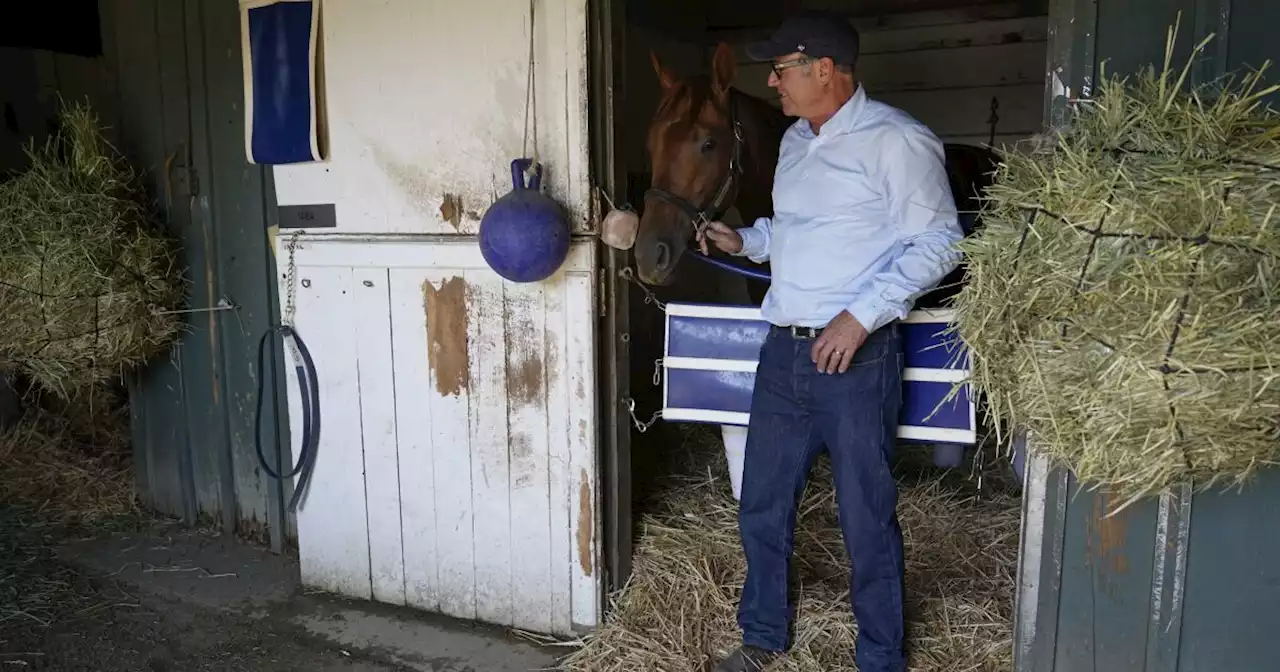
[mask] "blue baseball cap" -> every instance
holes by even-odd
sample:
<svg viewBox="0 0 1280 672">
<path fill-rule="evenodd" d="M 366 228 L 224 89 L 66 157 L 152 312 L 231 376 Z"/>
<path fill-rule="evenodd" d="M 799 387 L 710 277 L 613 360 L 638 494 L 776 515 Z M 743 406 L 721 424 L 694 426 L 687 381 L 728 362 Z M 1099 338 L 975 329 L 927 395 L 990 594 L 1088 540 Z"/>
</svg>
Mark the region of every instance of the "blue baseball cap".
<svg viewBox="0 0 1280 672">
<path fill-rule="evenodd" d="M 787 18 L 768 40 L 751 44 L 746 51 L 749 57 L 758 61 L 769 61 L 791 53 L 799 52 L 815 59 L 826 57 L 831 59 L 835 64 L 853 66 L 858 58 L 860 42 L 859 34 L 846 18 L 830 12 L 812 10 L 802 12 Z"/>
</svg>

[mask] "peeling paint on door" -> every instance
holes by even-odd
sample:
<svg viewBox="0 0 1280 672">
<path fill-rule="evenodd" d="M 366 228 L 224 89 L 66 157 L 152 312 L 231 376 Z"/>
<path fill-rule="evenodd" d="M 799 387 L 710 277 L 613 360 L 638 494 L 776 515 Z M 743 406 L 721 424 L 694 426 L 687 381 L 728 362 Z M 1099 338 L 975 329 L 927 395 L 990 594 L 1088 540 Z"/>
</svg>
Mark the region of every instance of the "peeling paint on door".
<svg viewBox="0 0 1280 672">
<path fill-rule="evenodd" d="M 529 357 L 513 363 L 507 373 L 508 393 L 512 402 L 519 404 L 533 404 L 538 402 L 543 393 L 544 371 L 543 362 L 536 357 Z"/>
<path fill-rule="evenodd" d="M 1126 553 L 1127 538 L 1126 540 L 1127 525 L 1126 512 L 1122 511 L 1108 515 L 1109 497 L 1102 495 L 1095 500 L 1094 511 L 1094 525 L 1098 538 L 1098 551 L 1097 558 L 1102 570 L 1118 574 L 1128 572 L 1128 561 Z"/>
<path fill-rule="evenodd" d="M 455 230 L 459 229 L 464 209 L 462 198 L 454 194 L 447 193 L 443 195 L 439 211 L 441 218 L 452 226 Z"/>
<path fill-rule="evenodd" d="M 593 528 L 592 515 L 593 510 L 592 501 L 592 493 L 589 480 L 589 475 L 585 469 L 580 469 L 579 514 L 577 540 L 579 563 L 586 576 L 592 576 L 593 571 L 592 554 L 592 532 Z"/>
<path fill-rule="evenodd" d="M 424 308 L 426 315 L 429 350 L 428 362 L 435 379 L 437 391 L 443 396 L 458 396 L 468 387 L 470 363 L 468 352 L 468 316 L 467 285 L 463 279 L 455 276 L 444 282 L 438 289 L 429 281 L 423 283 Z"/>
</svg>

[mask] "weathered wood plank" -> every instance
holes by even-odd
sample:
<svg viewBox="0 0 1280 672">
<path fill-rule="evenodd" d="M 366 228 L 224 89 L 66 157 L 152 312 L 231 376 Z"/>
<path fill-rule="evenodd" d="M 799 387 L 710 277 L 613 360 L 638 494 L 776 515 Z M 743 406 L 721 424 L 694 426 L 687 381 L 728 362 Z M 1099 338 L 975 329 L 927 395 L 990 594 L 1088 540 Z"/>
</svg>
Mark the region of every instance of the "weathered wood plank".
<svg viewBox="0 0 1280 672">
<path fill-rule="evenodd" d="M 850 23 L 861 32 L 870 33 L 877 30 L 950 25 L 986 21 L 1013 19 L 1031 16 L 1042 16 L 1046 14 L 1047 0 L 1041 0 L 1038 6 L 1031 6 L 1023 0 L 1012 2 L 1002 2 L 995 4 L 973 4 L 949 8 L 935 8 L 927 10 L 863 16 L 850 15 Z M 765 38 L 775 29 L 781 17 L 777 17 L 763 24 L 751 25 L 744 21 L 721 22 L 709 17 L 711 25 L 708 36 L 714 39 L 727 39 L 733 41 L 747 41 Z"/>
<path fill-rule="evenodd" d="M 399 235 L 354 236 L 343 234 L 330 235 L 303 234 L 298 237 L 305 247 L 306 265 L 311 266 L 363 266 L 396 269 L 444 269 L 440 272 L 460 273 L 464 270 L 483 270 L 492 274 L 474 238 Z M 589 271 L 595 255 L 589 243 L 576 243 L 571 245 L 568 255 L 561 267 L 562 272 Z"/>
<path fill-rule="evenodd" d="M 228 452 L 235 496 L 237 530 L 240 535 L 262 540 L 269 534 L 273 545 L 282 545 L 286 524 L 278 509 L 281 488 L 259 468 L 255 416 L 259 404 L 258 389 L 262 375 L 261 437 L 263 452 L 271 462 L 283 447 L 282 431 L 287 435 L 287 421 L 277 409 L 278 374 L 286 371 L 284 352 L 272 343 L 265 370 L 259 371 L 258 341 L 279 317 L 272 296 L 261 291 L 262 285 L 275 286 L 274 265 L 266 231 L 273 214 L 268 169 L 247 163 L 244 151 L 243 72 L 240 50 L 225 47 L 241 40 L 238 7 L 216 0 L 201 0 L 187 11 L 189 24 L 204 34 L 203 66 L 207 99 L 212 102 L 207 111 L 207 167 L 200 169 L 202 214 L 215 222 L 220 295 L 233 298 L 237 306 L 234 318 L 220 317 L 221 375 L 224 381 Z"/>
<path fill-rule="evenodd" d="M 990 132 L 991 99 L 996 97 L 999 101 L 997 132 L 1008 134 L 1026 134 L 1041 129 L 1043 83 L 1006 87 L 989 87 L 949 90 L 901 92 L 871 95 L 908 112 L 940 136 L 984 135 Z"/>
<path fill-rule="evenodd" d="M 551 633 L 572 633 L 572 569 L 575 559 L 572 531 L 571 487 L 576 482 L 570 473 L 571 453 L 571 377 L 567 367 L 570 357 L 568 349 L 571 329 L 579 320 L 579 316 L 572 316 L 567 313 L 569 285 L 563 277 L 545 290 L 545 343 L 547 451 L 549 523 L 550 541 L 549 551 L 551 604 Z"/>
<path fill-rule="evenodd" d="M 1042 16 L 1025 17 L 901 26 L 865 27 L 860 34 L 860 57 L 889 53 L 926 50 L 938 50 L 1024 43 L 1047 43 L 1047 16 Z M 761 33 L 736 35 L 727 33 L 716 36 L 731 43 L 738 64 L 747 64 L 753 62 L 745 53 L 751 37 L 760 38 Z"/>
<path fill-rule="evenodd" d="M 1043 85 L 1034 83 L 1025 85 L 895 92 L 882 93 L 868 90 L 868 96 L 899 108 L 925 124 L 940 138 L 989 138 L 992 97 L 998 100 L 997 135 L 1021 138 L 1038 131 L 1042 126 L 1042 105 Z M 746 87 L 740 87 L 752 94 L 765 95 Z M 776 102 L 776 95 L 771 95 L 770 100 Z"/>
<path fill-rule="evenodd" d="M 204 19 L 199 0 L 184 0 L 182 14 L 190 127 L 188 149 L 175 159 L 171 181 L 179 191 L 191 223 L 185 243 L 203 259 L 192 308 L 214 308 L 225 294 L 221 248 L 224 240 L 209 192 L 213 189 L 212 139 L 209 134 L 211 116 L 234 101 L 210 95 L 207 79 L 210 69 L 206 61 L 207 48 Z M 211 312 L 191 315 L 191 322 L 199 324 L 199 339 L 183 352 L 193 360 L 186 385 L 192 390 L 187 403 L 199 406 L 188 410 L 188 416 L 195 415 L 208 431 L 202 429 L 192 437 L 192 451 L 201 513 L 217 517 L 224 533 L 235 533 L 238 510 L 236 483 L 233 473 L 228 417 L 230 409 L 224 353 L 224 335 L 237 319 L 226 313 Z"/>
<path fill-rule="evenodd" d="M 318 268 L 299 266 L 296 325 L 316 363 L 319 380 L 320 409 L 323 417 L 320 443 L 310 484 L 297 512 L 298 543 L 303 584 L 349 597 L 365 599 L 371 598 L 369 532 L 367 518 L 358 372 L 358 338 L 353 317 L 356 313 L 351 268 Z M 288 378 L 294 464 L 301 458 L 302 410 L 296 378 L 291 370 Z"/>
<path fill-rule="evenodd" d="M 945 140 L 990 138 L 991 96 L 999 98 L 997 143 L 1022 138 L 1041 127 L 1044 71 L 1047 45 L 1047 21 L 1044 16 L 1001 18 L 977 21 L 960 16 L 940 15 L 933 20 L 901 23 L 898 17 L 883 26 L 864 26 L 859 76 L 871 97 L 900 107 L 925 123 Z M 768 86 L 769 65 L 750 62 L 744 55 L 750 33 L 730 34 L 741 64 L 734 83 L 745 92 L 776 102 L 778 94 Z"/>
<path fill-rule="evenodd" d="M 401 475 L 397 446 L 396 397 L 394 386 L 396 372 L 391 329 L 388 273 L 386 269 L 360 268 L 354 270 L 353 287 L 355 313 L 353 318 L 358 334 L 360 417 L 364 451 L 364 476 L 367 505 L 370 567 L 373 599 L 385 603 L 402 604 L 406 602 L 403 546 L 402 542 Z"/>
<path fill-rule="evenodd" d="M 860 51 L 864 55 L 927 49 L 945 49 L 1021 43 L 1047 43 L 1047 16 L 1041 15 L 1015 18 L 998 18 L 953 24 L 916 26 L 865 30 L 861 35 Z"/>
<path fill-rule="evenodd" d="M 486 266 L 474 243 L 406 236 L 393 242 L 304 236 L 299 254 L 302 279 L 318 271 L 341 273 L 355 264 L 354 291 L 361 306 L 328 301 L 329 320 L 352 326 L 365 345 L 367 325 L 390 314 L 390 352 L 372 369 L 368 348 L 360 353 L 361 398 L 350 403 L 364 411 L 370 553 L 376 557 L 377 536 L 391 534 L 377 520 L 394 514 L 376 511 L 375 474 L 368 405 L 387 393 L 369 391 L 370 377 L 392 380 L 400 490 L 399 529 L 404 560 L 405 604 L 447 614 L 565 635 L 597 624 L 599 617 L 599 498 L 596 480 L 595 286 L 593 242 L 575 243 L 560 275 L 541 284 L 506 284 Z M 382 304 L 361 298 L 364 280 L 386 276 L 390 284 Z M 340 357 L 326 356 L 326 366 L 355 369 Z"/>
<path fill-rule="evenodd" d="M 191 126 L 191 82 L 187 67 L 187 43 L 184 5 L 179 2 L 158 2 L 156 18 L 160 88 L 159 104 L 163 117 L 162 155 L 156 166 L 167 227 L 182 242 L 179 259 L 193 290 L 188 293 L 190 307 L 199 309 L 212 305 L 208 298 L 217 292 L 217 279 L 210 253 L 212 231 L 193 218 L 189 169 L 193 154 Z M 169 448 L 178 451 L 181 490 L 188 519 L 194 521 L 199 510 L 216 511 L 221 508 L 221 486 L 215 446 L 225 447 L 225 425 L 222 421 L 216 377 L 212 365 L 216 349 L 216 313 L 194 313 L 183 316 L 187 330 L 175 350 L 181 367 L 181 396 L 175 400 L 178 405 L 163 416 L 166 422 L 184 423 L 187 441 Z"/>
<path fill-rule="evenodd" d="M 434 499 L 430 506 L 435 519 L 434 538 L 438 576 L 437 588 L 440 612 L 461 618 L 476 619 L 476 547 L 473 541 L 471 406 L 474 393 L 471 382 L 470 341 L 474 338 L 472 324 L 478 312 L 462 270 L 439 268 L 426 271 L 418 269 L 391 271 L 413 288 L 404 288 L 397 305 L 411 305 L 411 296 L 418 296 L 417 309 L 399 314 L 406 322 L 425 313 L 425 338 L 411 343 L 406 335 L 404 348 L 424 353 L 429 369 L 427 379 L 405 373 L 398 378 L 405 392 L 397 395 L 408 404 L 414 391 L 425 385 L 424 402 L 429 405 L 429 425 L 404 424 L 400 450 L 413 452 L 407 459 L 420 466 L 429 459 L 434 480 Z M 416 549 L 426 547 L 428 526 L 418 529 L 406 512 L 406 537 L 413 537 Z M 427 497 L 418 492 L 413 501 L 414 521 L 428 514 Z M 409 353 L 399 358 L 402 363 L 413 361 Z M 425 565 L 419 571 L 424 574 L 431 570 Z M 410 417 L 401 416 L 406 423 L 413 423 Z M 430 445 L 430 455 L 424 454 Z"/>
<path fill-rule="evenodd" d="M 598 392 L 594 374 L 596 358 L 595 307 L 596 281 L 593 273 L 573 272 L 566 276 L 567 359 L 563 367 L 568 382 L 569 396 L 569 452 L 571 531 L 574 547 L 571 576 L 573 628 L 595 628 L 599 621 L 601 603 L 600 560 L 601 512 L 598 484 L 595 423 Z"/>
<path fill-rule="evenodd" d="M 1007 150 L 1014 149 L 1015 143 L 1028 137 L 1029 133 L 1001 133 L 997 132 L 993 143 L 989 134 L 977 135 L 960 135 L 940 136 L 943 142 L 984 146 L 990 145 L 998 149 Z M 1032 128 L 1027 131 L 1032 132 Z"/>
<path fill-rule="evenodd" d="M 469 270 L 465 273 L 472 319 L 468 343 L 472 402 L 470 407 L 473 531 L 477 618 L 490 623 L 508 624 L 512 622 L 513 602 L 511 523 L 511 481 L 507 418 L 508 399 L 506 385 L 504 327 L 504 283 L 493 271 Z"/>
<path fill-rule="evenodd" d="M 172 121 L 183 122 L 180 118 L 170 119 L 162 103 L 166 91 L 176 91 L 180 86 L 164 87 L 159 62 L 175 55 L 163 53 L 159 32 L 158 3 L 154 0 L 118 4 L 116 16 L 122 74 L 121 83 L 122 115 L 127 108 L 134 123 L 126 127 L 125 146 L 134 151 L 128 156 L 150 195 L 156 199 L 161 216 L 173 230 L 169 203 L 165 198 L 164 158 L 167 154 L 167 144 L 173 136 L 169 128 Z M 184 419 L 181 344 L 173 346 L 166 357 L 160 357 L 141 375 L 146 432 L 145 440 L 147 459 L 151 461 L 151 501 L 161 512 L 183 516 L 193 513 L 184 501 L 183 482 L 189 483 L 189 470 L 183 470 L 181 457 L 187 449 L 189 427 Z"/>
<path fill-rule="evenodd" d="M 1045 45 L 1041 42 L 1020 43 L 938 50 L 907 51 L 868 55 L 859 59 L 858 78 L 869 90 L 883 93 L 901 91 L 1025 84 L 1043 85 L 1044 73 Z M 771 69 L 771 64 L 754 62 L 740 65 L 737 80 L 742 90 L 773 98 L 775 93 L 767 84 Z"/>
<path fill-rule="evenodd" d="M 405 600 L 409 606 L 431 611 L 439 610 L 441 601 L 438 556 L 438 528 L 436 499 L 442 488 L 450 484 L 438 482 L 434 460 L 434 437 L 452 421 L 455 427 L 460 424 L 446 415 L 438 425 L 433 418 L 434 408 L 448 401 L 435 390 L 430 351 L 430 316 L 424 288 L 429 282 L 421 270 L 389 270 L 392 355 L 395 360 L 394 381 L 398 455 L 401 476 L 400 515 L 404 562 Z M 443 447 L 451 451 L 470 446 L 465 435 L 460 443 L 452 443 L 451 437 L 443 436 Z M 456 485 L 469 498 L 470 476 L 468 467 L 463 483 Z M 465 398 L 460 405 L 461 418 L 466 418 Z M 442 283 L 437 282 L 426 294 L 431 296 Z M 469 554 L 463 566 L 470 568 L 471 562 Z M 462 586 L 462 581 L 452 584 L 455 590 Z M 465 329 L 461 347 L 465 353 Z M 467 515 L 465 530 L 471 529 Z M 464 594 L 471 594 L 469 582 Z"/>
<path fill-rule="evenodd" d="M 558 283 L 550 281 L 544 283 L 510 284 L 504 289 L 507 419 L 510 466 L 511 565 L 513 592 L 513 626 L 540 632 L 550 631 L 552 612 L 551 558 L 552 546 L 549 514 L 548 381 L 560 375 L 559 362 L 547 359 L 548 322 L 545 310 L 544 285 L 549 293 L 558 289 Z"/>
<path fill-rule="evenodd" d="M 122 70 L 118 84 L 122 120 L 130 119 L 129 115 L 141 111 L 140 99 L 124 104 L 123 98 L 126 93 L 145 95 L 151 90 L 159 91 L 157 86 L 139 71 L 127 72 L 123 69 L 130 63 L 137 64 L 145 58 L 146 46 L 126 32 L 127 26 L 132 25 L 128 19 L 141 17 L 144 3 L 111 3 L 112 12 L 102 15 L 104 37 L 109 32 L 112 36 L 112 50 L 109 54 Z M 131 436 L 140 492 L 143 501 L 157 509 L 156 484 L 164 477 L 156 465 L 155 451 L 150 444 L 152 430 L 150 426 L 151 413 L 146 383 L 150 372 L 145 370 L 130 374 L 129 379 L 131 422 Z M 137 162 L 142 154 L 128 142 L 122 142 L 118 147 L 126 159 L 141 172 L 143 166 Z M 149 53 L 152 60 L 156 57 L 153 42 Z M 121 135 L 127 140 L 126 130 L 122 121 Z M 154 10 L 147 17 L 154 25 Z M 144 174 L 139 179 L 147 186 Z"/>
</svg>

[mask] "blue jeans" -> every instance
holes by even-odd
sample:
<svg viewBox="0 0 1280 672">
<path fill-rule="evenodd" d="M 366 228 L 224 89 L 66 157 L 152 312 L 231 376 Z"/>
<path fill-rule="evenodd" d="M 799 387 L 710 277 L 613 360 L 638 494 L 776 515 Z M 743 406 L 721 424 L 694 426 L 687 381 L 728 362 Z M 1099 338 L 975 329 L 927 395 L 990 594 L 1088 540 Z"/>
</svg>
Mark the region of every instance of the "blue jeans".
<svg viewBox="0 0 1280 672">
<path fill-rule="evenodd" d="M 845 373 L 822 374 L 809 356 L 814 340 L 792 336 L 789 330 L 773 328 L 762 347 L 754 385 L 738 522 L 748 569 L 737 617 L 746 644 L 776 651 L 787 650 L 795 606 L 789 602 L 788 584 L 798 503 L 814 461 L 824 446 L 830 455 L 843 538 L 851 563 L 851 602 L 859 628 L 855 657 L 862 672 L 900 672 L 906 669 L 904 647 L 904 563 L 901 530 L 896 516 L 897 488 L 889 464 L 895 441 L 901 400 L 902 347 L 895 323 L 870 334 Z"/>
</svg>

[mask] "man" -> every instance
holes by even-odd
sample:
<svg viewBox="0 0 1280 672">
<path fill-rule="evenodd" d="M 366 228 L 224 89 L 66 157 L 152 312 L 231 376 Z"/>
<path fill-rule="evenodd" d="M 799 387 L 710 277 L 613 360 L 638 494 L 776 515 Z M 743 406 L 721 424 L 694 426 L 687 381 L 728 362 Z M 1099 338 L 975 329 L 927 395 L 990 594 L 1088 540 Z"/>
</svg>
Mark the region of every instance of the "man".
<svg viewBox="0 0 1280 672">
<path fill-rule="evenodd" d="M 846 19 L 808 12 L 786 21 L 771 39 L 747 50 L 752 59 L 774 62 L 768 84 L 779 92 L 784 113 L 800 118 L 783 136 L 774 187 L 775 214 L 737 232 L 720 222 L 710 224 L 700 244 L 706 254 L 708 240 L 728 253 L 772 264 L 772 282 L 761 312 L 773 326 L 761 350 L 751 407 L 739 519 L 748 570 L 738 614 L 744 644 L 715 669 L 724 672 L 763 670 L 788 648 L 794 605 L 788 603 L 788 580 L 798 502 L 814 460 L 824 444 L 830 455 L 845 546 L 851 559 L 851 604 L 859 627 L 855 658 L 862 672 L 899 672 L 906 669 L 904 642 L 904 565 L 901 532 L 896 515 L 897 490 L 889 465 L 901 402 L 901 344 L 895 321 L 905 316 L 918 296 L 934 287 L 960 260 L 954 244 L 963 236 L 945 171 L 942 144 L 926 127 L 896 108 L 869 99 L 853 75 L 860 39 Z"/>
</svg>

